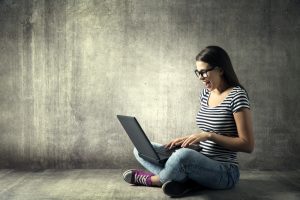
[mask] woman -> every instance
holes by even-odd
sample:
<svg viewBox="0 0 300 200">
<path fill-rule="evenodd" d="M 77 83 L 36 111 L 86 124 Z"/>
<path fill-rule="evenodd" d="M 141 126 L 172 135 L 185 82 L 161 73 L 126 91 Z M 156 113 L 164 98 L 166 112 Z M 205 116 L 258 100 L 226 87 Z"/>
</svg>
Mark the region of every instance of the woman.
<svg viewBox="0 0 300 200">
<path fill-rule="evenodd" d="M 196 118 L 196 122 L 201 131 L 197 133 L 174 139 L 163 147 L 171 149 L 176 146 L 182 147 L 174 152 L 163 167 L 151 163 L 139 157 L 137 150 L 134 150 L 134 154 L 137 159 L 149 172 L 141 170 L 127 170 L 123 175 L 125 181 L 129 183 L 137 185 L 156 186 L 162 187 L 165 194 L 172 196 L 181 196 L 190 190 L 195 184 L 214 189 L 228 189 L 233 187 L 239 180 L 239 169 L 237 159 L 237 152 L 241 152 L 252 153 L 254 146 L 254 141 L 250 106 L 248 96 L 246 91 L 239 81 L 234 71 L 228 54 L 221 48 L 217 46 L 208 46 L 199 53 L 196 57 L 196 67 L 195 74 L 203 83 L 205 87 L 200 94 L 200 102 L 201 106 Z M 203 149 L 199 152 L 192 150 L 186 147 L 193 144 L 199 144 Z M 152 143 L 156 146 L 163 146 L 158 144 Z"/>
</svg>

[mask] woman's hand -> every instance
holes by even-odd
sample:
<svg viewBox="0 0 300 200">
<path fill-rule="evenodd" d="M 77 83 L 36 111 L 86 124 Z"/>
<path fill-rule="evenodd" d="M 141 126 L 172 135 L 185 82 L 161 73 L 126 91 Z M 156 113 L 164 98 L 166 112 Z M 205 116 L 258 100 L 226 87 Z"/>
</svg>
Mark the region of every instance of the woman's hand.
<svg viewBox="0 0 300 200">
<path fill-rule="evenodd" d="M 183 143 L 189 136 L 185 136 L 185 137 L 178 138 L 171 140 L 168 144 L 164 145 L 166 147 L 164 148 L 172 149 L 172 148 L 177 146 L 181 146 Z"/>
<path fill-rule="evenodd" d="M 182 142 L 181 147 L 186 147 L 192 144 L 199 143 L 200 141 L 204 141 L 208 139 L 210 137 L 210 133 L 208 132 L 200 132 L 202 133 L 197 133 L 193 134 L 188 137 Z"/>
<path fill-rule="evenodd" d="M 209 132 L 203 132 L 199 133 L 196 133 L 189 136 L 187 136 L 179 138 L 174 139 L 169 142 L 169 143 L 165 145 L 165 149 L 166 148 L 170 149 L 177 146 L 183 147 L 186 147 L 192 144 L 198 143 L 198 142 L 207 140 L 209 138 L 210 134 Z"/>
</svg>

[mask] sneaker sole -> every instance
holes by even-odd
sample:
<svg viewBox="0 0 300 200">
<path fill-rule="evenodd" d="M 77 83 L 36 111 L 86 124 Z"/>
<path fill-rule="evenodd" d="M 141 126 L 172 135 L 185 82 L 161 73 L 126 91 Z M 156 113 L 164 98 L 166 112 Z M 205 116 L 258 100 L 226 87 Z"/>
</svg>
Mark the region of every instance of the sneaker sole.
<svg viewBox="0 0 300 200">
<path fill-rule="evenodd" d="M 173 181 L 167 181 L 169 182 L 164 183 L 162 187 L 163 192 L 167 195 L 171 197 L 180 197 L 186 194 L 192 190 L 188 188 L 186 188 L 183 184 Z"/>
</svg>

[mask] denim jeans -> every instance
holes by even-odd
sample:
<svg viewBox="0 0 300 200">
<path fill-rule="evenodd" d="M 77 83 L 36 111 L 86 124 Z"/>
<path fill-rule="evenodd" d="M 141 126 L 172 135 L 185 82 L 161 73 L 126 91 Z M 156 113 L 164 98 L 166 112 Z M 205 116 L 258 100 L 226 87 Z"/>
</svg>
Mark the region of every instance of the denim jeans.
<svg viewBox="0 0 300 200">
<path fill-rule="evenodd" d="M 171 180 L 179 182 L 184 182 L 190 179 L 196 182 L 200 185 L 208 188 L 215 189 L 227 189 L 231 188 L 238 182 L 239 178 L 239 169 L 237 165 L 228 163 L 219 162 L 209 158 L 201 153 L 187 148 L 182 148 L 175 151 L 167 161 L 164 167 L 154 164 L 142 158 L 138 155 L 138 151 L 134 148 L 134 154 L 139 163 L 149 171 L 159 176 L 162 183 Z M 162 147 L 162 145 L 157 143 L 153 143 L 152 142 L 153 146 Z"/>
</svg>

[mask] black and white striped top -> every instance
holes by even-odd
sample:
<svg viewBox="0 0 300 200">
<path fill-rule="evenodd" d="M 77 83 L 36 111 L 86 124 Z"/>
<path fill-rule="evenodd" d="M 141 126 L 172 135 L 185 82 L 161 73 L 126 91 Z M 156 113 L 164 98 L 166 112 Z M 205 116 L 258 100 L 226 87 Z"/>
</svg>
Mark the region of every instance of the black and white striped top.
<svg viewBox="0 0 300 200">
<path fill-rule="evenodd" d="M 201 106 L 199 111 L 196 117 L 196 122 L 198 126 L 202 131 L 209 132 L 214 132 L 217 134 L 229 136 L 234 137 L 238 136 L 236 125 L 233 114 L 243 107 L 250 109 L 250 105 L 249 100 L 245 91 L 241 87 L 237 86 L 232 89 L 232 90 L 220 105 L 213 107 L 208 107 L 208 101 L 210 93 L 208 89 L 203 89 L 200 95 L 200 100 Z M 238 165 L 237 158 L 237 152 L 227 149 L 209 140 L 207 140 L 199 143 L 202 148 L 201 153 L 212 159 L 223 162 L 227 162 Z"/>
</svg>

